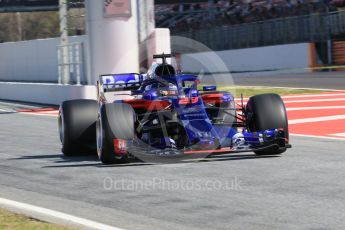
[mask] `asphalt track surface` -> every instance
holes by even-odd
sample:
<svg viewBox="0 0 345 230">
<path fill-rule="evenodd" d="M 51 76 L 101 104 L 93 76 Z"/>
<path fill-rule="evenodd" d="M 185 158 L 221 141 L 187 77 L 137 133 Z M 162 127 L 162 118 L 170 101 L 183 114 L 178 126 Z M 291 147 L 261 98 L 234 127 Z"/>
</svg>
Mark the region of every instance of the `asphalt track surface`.
<svg viewBox="0 0 345 230">
<path fill-rule="evenodd" d="M 14 106 L 10 104 L 2 104 L 0 114 L 0 145 L 0 197 L 27 203 L 127 229 L 301 229 L 305 230 L 326 229 L 344 229 L 345 211 L 345 144 L 344 140 L 338 140 L 302 137 L 290 137 L 293 148 L 281 156 L 275 157 L 257 157 L 250 153 L 214 157 L 197 162 L 161 165 L 153 165 L 136 162 L 124 165 L 103 166 L 95 156 L 75 157 L 63 157 L 60 151 L 60 145 L 57 134 L 57 121 L 55 116 L 41 116 L 18 113 L 10 113 Z"/>
<path fill-rule="evenodd" d="M 327 72 L 305 73 L 299 74 L 293 73 L 275 74 L 268 72 L 254 76 L 252 73 L 232 74 L 233 82 L 235 85 L 254 86 L 264 86 L 285 87 L 308 88 L 334 89 L 343 90 L 345 89 L 345 72 Z"/>
</svg>

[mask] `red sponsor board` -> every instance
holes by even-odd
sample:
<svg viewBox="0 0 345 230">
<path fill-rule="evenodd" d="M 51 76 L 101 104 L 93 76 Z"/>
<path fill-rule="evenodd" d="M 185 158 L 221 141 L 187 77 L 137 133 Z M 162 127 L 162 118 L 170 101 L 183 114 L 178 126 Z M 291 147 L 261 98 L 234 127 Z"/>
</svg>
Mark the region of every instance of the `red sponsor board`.
<svg viewBox="0 0 345 230">
<path fill-rule="evenodd" d="M 104 0 L 104 16 L 107 17 L 130 17 L 131 15 L 131 0 Z"/>
</svg>

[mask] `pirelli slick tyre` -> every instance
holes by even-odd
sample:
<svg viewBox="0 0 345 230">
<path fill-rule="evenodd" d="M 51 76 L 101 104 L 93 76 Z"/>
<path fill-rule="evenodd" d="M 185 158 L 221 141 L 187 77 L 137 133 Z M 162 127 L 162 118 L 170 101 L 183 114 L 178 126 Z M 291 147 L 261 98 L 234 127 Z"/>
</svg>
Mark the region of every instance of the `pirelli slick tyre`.
<svg viewBox="0 0 345 230">
<path fill-rule="evenodd" d="M 115 149 L 115 141 L 120 141 L 127 142 L 135 138 L 135 113 L 133 109 L 130 105 L 122 103 L 109 103 L 101 106 L 98 116 L 96 128 L 97 144 L 97 152 L 100 160 L 105 164 L 109 164 L 124 163 L 128 162 L 128 152 L 120 152 Z"/>
<path fill-rule="evenodd" d="M 247 123 L 248 127 L 251 132 L 262 131 L 270 129 L 284 128 L 284 132 L 285 138 L 289 138 L 288 123 L 287 115 L 285 106 L 283 101 L 279 95 L 275 94 L 263 94 L 250 97 L 246 107 Z M 286 150 L 284 147 L 283 149 L 277 148 L 271 148 L 260 151 L 254 151 L 258 155 L 266 155 L 279 154 L 285 152 Z"/>
<path fill-rule="evenodd" d="M 98 103 L 94 100 L 87 100 L 82 99 L 80 100 L 74 100 L 64 101 L 61 105 L 59 111 L 58 121 L 59 131 L 60 140 L 62 144 L 62 150 L 63 154 L 67 156 L 71 156 L 85 154 L 95 153 L 96 135 L 96 124 L 98 108 Z"/>
</svg>

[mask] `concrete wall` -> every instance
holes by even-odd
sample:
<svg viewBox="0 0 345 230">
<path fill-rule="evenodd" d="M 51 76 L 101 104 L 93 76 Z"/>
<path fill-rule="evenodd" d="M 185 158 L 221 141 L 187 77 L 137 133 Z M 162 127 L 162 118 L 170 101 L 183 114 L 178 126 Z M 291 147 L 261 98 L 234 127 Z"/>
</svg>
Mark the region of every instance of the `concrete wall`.
<svg viewBox="0 0 345 230">
<path fill-rule="evenodd" d="M 86 7 L 86 17 L 87 31 L 89 42 L 90 64 L 91 82 L 95 83 L 98 76 L 102 74 L 117 73 L 139 72 L 139 50 L 138 39 L 137 0 L 131 0 L 131 16 L 125 17 L 116 16 L 110 17 L 104 17 L 104 1 L 87 0 L 85 3 Z"/>
<path fill-rule="evenodd" d="M 44 39 L 25 41 L 20 42 L 0 43 L 0 81 L 13 81 L 36 82 L 58 82 L 57 51 L 57 46 L 59 43 L 59 38 L 52 38 L 50 39 Z M 70 37 L 70 42 L 82 42 L 85 44 L 87 40 L 87 36 L 76 36 L 74 37 Z"/>
<path fill-rule="evenodd" d="M 215 52 L 223 61 L 227 68 L 232 72 L 244 72 L 257 71 L 278 70 L 283 71 L 289 69 L 289 72 L 307 72 L 304 68 L 308 67 L 309 43 L 300 43 L 296 44 L 280 45 L 263 47 L 242 49 L 222 51 Z M 201 53 L 187 54 L 182 55 L 181 59 L 182 71 L 200 72 L 202 70 L 205 72 L 216 72 L 221 71 L 217 67 L 217 63 L 213 63 L 210 52 L 205 52 Z M 212 62 L 212 65 L 208 64 Z"/>
<path fill-rule="evenodd" d="M 87 86 L 65 85 L 52 84 L 46 83 L 47 84 L 29 83 L 22 83 L 4 82 L 0 82 L 0 99 L 17 101 L 21 101 L 39 103 L 46 104 L 59 105 L 62 101 L 74 99 L 92 99 L 96 100 L 97 95 L 96 86 Z"/>
<path fill-rule="evenodd" d="M 56 83 L 58 78 L 57 57 L 56 46 L 60 43 L 58 38 L 44 39 L 0 44 L 0 81 L 44 82 L 49 83 Z M 215 52 L 223 61 L 228 70 L 235 72 L 278 70 L 283 73 L 287 68 L 289 72 L 305 72 L 308 65 L 308 43 L 281 45 L 255 48 L 221 51 Z M 198 72 L 202 70 L 205 72 L 213 72 L 224 71 L 224 64 L 221 68 L 217 68 L 217 63 L 212 62 L 210 53 L 204 51 L 203 53 L 183 54 L 181 58 L 181 64 L 183 71 Z M 70 37 L 70 42 L 83 42 L 87 46 L 87 36 Z M 87 73 L 87 60 L 85 57 L 85 70 Z M 82 81 L 86 82 L 86 76 L 82 76 Z M 86 48 L 84 53 L 87 54 Z"/>
<path fill-rule="evenodd" d="M 0 44 L 0 81 L 8 81 L 6 82 L 0 82 L 0 99 L 52 104 L 60 104 L 62 101 L 70 99 L 87 98 L 96 99 L 96 90 L 95 86 L 76 86 L 70 85 L 66 86 L 55 84 L 39 84 L 36 82 L 57 82 L 58 76 L 56 47 L 59 43 L 59 39 L 45 39 L 43 40 L 28 41 L 13 43 L 6 43 Z M 241 72 L 248 71 L 280 70 L 289 69 L 290 72 L 305 72 L 308 65 L 308 43 L 284 45 L 265 47 L 223 51 L 215 52 L 223 61 L 225 65 L 219 65 L 219 60 L 214 54 L 208 53 L 202 53 L 186 54 L 182 55 L 182 67 L 183 71 L 199 72 L 202 70 L 205 72 L 211 72 L 226 71 L 225 66 L 231 71 Z M 71 42 L 87 42 L 86 36 L 71 38 Z M 254 74 L 261 75 L 268 72 L 259 72 Z M 22 83 L 14 83 L 14 81 L 22 81 Z"/>
</svg>

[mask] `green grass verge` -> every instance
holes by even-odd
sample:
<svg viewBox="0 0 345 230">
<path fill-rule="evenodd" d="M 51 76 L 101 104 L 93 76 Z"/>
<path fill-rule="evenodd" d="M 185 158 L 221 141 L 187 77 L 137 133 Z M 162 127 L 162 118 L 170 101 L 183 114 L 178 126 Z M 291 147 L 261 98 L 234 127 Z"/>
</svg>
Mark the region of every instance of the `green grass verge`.
<svg viewBox="0 0 345 230">
<path fill-rule="evenodd" d="M 57 225 L 44 222 L 21 215 L 15 214 L 3 209 L 0 209 L 0 229 L 3 230 L 72 230 L 72 228 L 69 228 Z"/>
<path fill-rule="evenodd" d="M 316 93 L 314 94 L 325 92 L 327 91 L 316 90 L 306 89 L 299 89 L 279 88 L 259 87 L 244 87 L 240 86 L 236 87 L 235 86 L 233 87 L 218 87 L 217 91 L 218 90 L 223 91 L 228 91 L 232 93 L 236 97 L 240 97 L 242 92 L 244 97 L 248 97 L 259 94 L 270 93 L 275 93 L 280 95 L 284 95 L 305 94 L 311 94 Z"/>
</svg>

